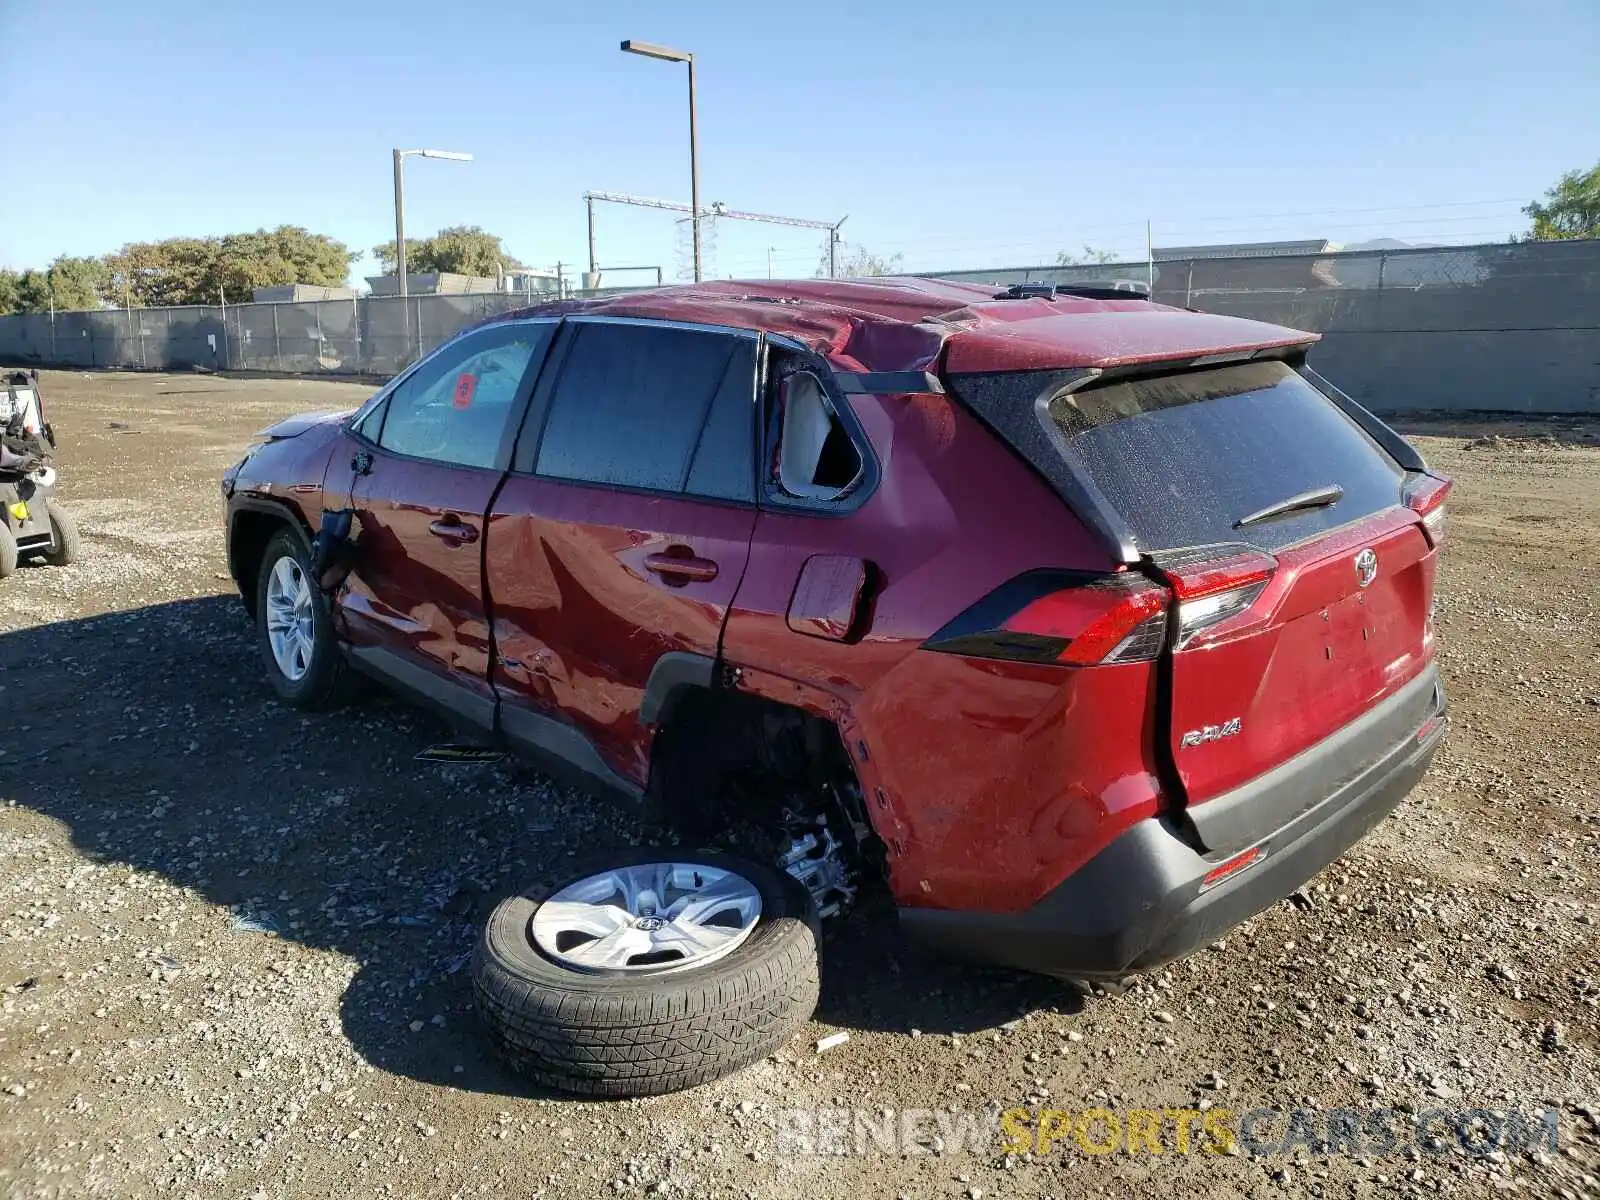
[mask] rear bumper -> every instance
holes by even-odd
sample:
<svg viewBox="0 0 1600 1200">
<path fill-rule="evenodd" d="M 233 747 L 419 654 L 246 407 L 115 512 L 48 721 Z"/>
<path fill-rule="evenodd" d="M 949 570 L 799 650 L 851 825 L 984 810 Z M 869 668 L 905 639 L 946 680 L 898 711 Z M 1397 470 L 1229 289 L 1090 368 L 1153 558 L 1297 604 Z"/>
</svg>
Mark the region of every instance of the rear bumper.
<svg viewBox="0 0 1600 1200">
<path fill-rule="evenodd" d="M 1165 818 L 1150 818 L 1133 826 L 1031 908 L 1019 912 L 993 913 L 913 908 L 899 909 L 900 922 L 910 935 L 949 953 L 1049 975 L 1076 977 L 1113 976 L 1155 967 L 1186 955 L 1288 895 L 1328 865 L 1388 815 L 1424 774 L 1446 730 L 1443 695 L 1434 677 L 1431 710 L 1410 736 L 1372 765 L 1322 797 L 1306 797 L 1295 817 L 1254 843 L 1262 855 L 1250 865 L 1205 889 L 1205 875 L 1238 852 L 1203 855 Z M 1331 738 L 1332 746 L 1315 748 L 1307 754 L 1336 754 L 1342 748 Z"/>
</svg>

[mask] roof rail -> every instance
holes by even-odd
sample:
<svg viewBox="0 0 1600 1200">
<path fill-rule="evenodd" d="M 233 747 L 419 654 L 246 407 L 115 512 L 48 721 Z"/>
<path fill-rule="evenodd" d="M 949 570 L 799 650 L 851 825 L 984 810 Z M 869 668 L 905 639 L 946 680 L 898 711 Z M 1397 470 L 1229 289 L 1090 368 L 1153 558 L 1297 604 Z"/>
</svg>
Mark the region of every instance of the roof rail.
<svg viewBox="0 0 1600 1200">
<path fill-rule="evenodd" d="M 1024 283 L 1012 285 L 1006 291 L 995 294 L 994 299 L 1052 299 L 1062 295 L 1095 299 L 1150 299 L 1150 287 L 1146 282 L 1131 280 L 1097 280 L 1078 283 Z"/>
</svg>

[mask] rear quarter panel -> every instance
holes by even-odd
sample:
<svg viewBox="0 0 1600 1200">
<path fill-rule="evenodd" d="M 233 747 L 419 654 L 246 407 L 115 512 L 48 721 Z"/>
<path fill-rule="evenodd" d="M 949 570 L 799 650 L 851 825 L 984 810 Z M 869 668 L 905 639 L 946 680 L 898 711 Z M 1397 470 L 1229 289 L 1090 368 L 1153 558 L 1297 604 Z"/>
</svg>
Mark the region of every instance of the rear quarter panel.
<svg viewBox="0 0 1600 1200">
<path fill-rule="evenodd" d="M 1065 668 L 1003 666 L 917 648 L 932 634 L 986 593 L 1022 572 L 1041 567 L 1110 570 L 1106 553 L 1043 481 L 950 396 L 920 395 L 852 395 L 848 401 L 878 455 L 881 474 L 876 491 L 854 512 L 836 516 L 767 508 L 758 517 L 749 563 L 723 634 L 723 658 L 739 671 L 738 688 L 824 715 L 838 724 L 856 764 L 874 824 L 890 850 L 891 885 L 900 903 L 1007 907 L 1043 888 L 1038 858 L 1060 859 L 1055 832 L 1016 858 L 1008 848 L 1024 846 L 1039 828 L 1100 826 L 1099 810 L 1065 801 L 1061 726 L 1075 699 L 1063 691 L 1073 673 Z M 790 629 L 787 613 L 803 568 L 813 555 L 860 559 L 868 576 L 866 620 L 847 642 Z M 1119 765 L 1117 772 L 1141 778 L 1126 794 L 1150 803 L 1152 784 Z M 1104 792 L 1099 779 L 1084 777 L 1082 794 Z M 1142 683 L 1134 683 L 1135 707 L 1146 703 Z"/>
</svg>

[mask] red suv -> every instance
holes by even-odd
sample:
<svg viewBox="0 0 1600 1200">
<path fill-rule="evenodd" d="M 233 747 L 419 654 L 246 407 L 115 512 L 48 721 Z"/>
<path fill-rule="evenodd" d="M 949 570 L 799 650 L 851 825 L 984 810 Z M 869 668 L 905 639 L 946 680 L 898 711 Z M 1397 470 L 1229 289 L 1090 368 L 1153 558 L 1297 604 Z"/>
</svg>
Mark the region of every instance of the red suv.
<svg viewBox="0 0 1600 1200">
<path fill-rule="evenodd" d="M 1174 960 L 1291 892 L 1383 819 L 1426 769 L 1446 726 L 1429 617 L 1448 484 L 1387 426 L 1305 366 L 1315 334 L 1175 309 L 1111 287 L 996 289 L 919 279 L 696 285 L 530 309 L 466 330 L 391 382 L 358 411 L 288 420 L 226 475 L 230 567 L 257 625 L 271 683 L 288 702 L 318 708 L 341 698 L 354 670 L 430 704 L 477 737 L 649 806 L 687 835 L 680 847 L 607 854 L 503 903 L 485 925 L 475 977 L 480 1005 L 500 1046 L 537 1077 L 579 1091 L 617 1095 L 682 1087 L 763 1055 L 806 1020 L 816 996 L 816 918 L 846 911 L 861 886 L 886 886 L 908 931 L 953 951 L 1056 976 L 1113 976 Z"/>
</svg>

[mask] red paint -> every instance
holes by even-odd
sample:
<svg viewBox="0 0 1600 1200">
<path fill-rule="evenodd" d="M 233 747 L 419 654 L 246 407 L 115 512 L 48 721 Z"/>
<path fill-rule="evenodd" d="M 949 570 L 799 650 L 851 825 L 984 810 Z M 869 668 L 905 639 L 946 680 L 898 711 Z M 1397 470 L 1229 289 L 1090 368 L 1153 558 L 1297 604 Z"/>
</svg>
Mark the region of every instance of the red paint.
<svg viewBox="0 0 1600 1200">
<path fill-rule="evenodd" d="M 795 632 L 833 640 L 845 640 L 856 624 L 867 583 L 866 564 L 858 558 L 834 555 L 812 555 L 803 566 L 786 617 L 787 626 Z"/>
<path fill-rule="evenodd" d="M 742 689 L 834 720 L 856 765 L 872 824 L 887 846 L 891 889 L 898 904 L 1011 912 L 1032 905 L 1137 821 L 1214 796 L 1309 746 L 1417 674 L 1432 654 L 1426 619 L 1436 558 L 1418 512 L 1403 508 L 1280 553 L 1251 609 L 1202 632 L 1172 660 L 1171 713 L 1161 713 L 1164 663 L 1021 663 L 923 649 L 927 639 L 984 597 L 1029 570 L 1112 572 L 1109 555 L 1045 483 L 951 396 L 922 393 L 848 397 L 881 469 L 876 490 L 848 515 L 765 509 L 399 460 L 318 426 L 269 446 L 239 473 L 241 488 L 327 479 L 324 503 L 334 508 L 351 499 L 346 463 L 356 448 L 374 453 L 373 472 L 355 483 L 360 569 L 339 599 L 343 635 L 357 644 L 383 644 L 509 708 L 534 710 L 579 729 L 618 774 L 647 784 L 653 732 L 638 716 L 645 685 L 662 655 L 677 650 L 721 658 Z M 705 284 L 532 310 L 652 317 L 770 331 L 801 341 L 842 371 L 955 371 L 1111 365 L 1309 343 L 1314 335 L 1130 300 L 994 301 L 995 288 L 924 280 Z M 1077 596 L 1017 616 L 1017 621 L 1078 639 L 1107 612 L 1079 613 Z M 1188 760 L 1157 739 L 1241 716 L 1241 733 Z M 1104 626 L 1102 655 L 1168 594 L 1152 584 L 1129 591 L 1138 603 Z M 1372 546 L 1383 569 L 1370 588 L 1357 588 L 1350 556 Z M 1237 581 L 1237 563 L 1225 574 L 1174 581 L 1191 598 Z"/>
<path fill-rule="evenodd" d="M 1252 778 L 1321 740 L 1417 676 L 1433 657 L 1426 629 L 1436 557 L 1414 512 L 1397 508 L 1279 553 L 1276 566 L 1261 594 L 1246 612 L 1202 631 L 1173 657 L 1172 722 L 1173 753 L 1190 804 L 1201 803 Z M 1234 720 L 1241 720 L 1238 734 L 1200 748 L 1181 748 L 1182 733 Z M 1361 588 L 1352 560 L 1363 547 L 1376 551 L 1380 572 L 1369 587 Z"/>
<path fill-rule="evenodd" d="M 723 619 L 745 566 L 755 515 L 750 509 L 512 475 L 498 497 L 490 517 L 485 565 L 491 588 L 499 662 L 494 679 L 503 703 L 558 717 L 587 735 L 614 771 L 641 786 L 647 781 L 652 731 L 640 723 L 637 713 L 650 672 L 663 654 L 676 650 L 715 656 Z M 661 555 L 691 566 L 691 573 L 674 575 L 650 567 Z M 710 578 L 694 578 L 695 559 L 715 566 Z"/>
<path fill-rule="evenodd" d="M 996 300 L 997 287 L 924 279 L 721 282 L 668 287 L 594 301 L 564 301 L 494 318 L 573 313 L 644 317 L 765 330 L 798 340 L 846 369 L 859 371 L 944 370 L 956 372 L 1119 365 L 1198 355 L 1314 344 L 1320 335 L 1233 317 L 1191 312 L 1141 300 L 1097 300 L 1066 296 L 1050 300 Z"/>
<path fill-rule="evenodd" d="M 493 696 L 488 682 L 489 642 L 477 541 L 490 497 L 500 478 L 497 472 L 432 463 L 390 454 L 369 446 L 374 461 L 369 474 L 356 480 L 350 502 L 355 511 L 355 537 L 359 566 L 335 595 L 335 609 L 343 637 L 354 645 L 386 649 L 487 699 Z M 457 530 L 455 536 L 439 536 L 438 527 Z"/>
</svg>

